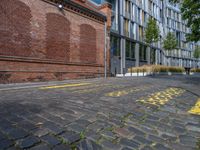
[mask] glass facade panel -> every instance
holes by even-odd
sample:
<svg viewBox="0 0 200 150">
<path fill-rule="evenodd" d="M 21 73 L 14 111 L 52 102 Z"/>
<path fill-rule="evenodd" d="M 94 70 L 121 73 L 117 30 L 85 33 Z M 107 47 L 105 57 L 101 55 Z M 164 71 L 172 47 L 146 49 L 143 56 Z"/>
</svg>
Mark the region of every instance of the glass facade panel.
<svg viewBox="0 0 200 150">
<path fill-rule="evenodd" d="M 130 42 L 126 40 L 126 58 L 130 58 L 130 50 L 131 50 L 130 46 Z"/>
<path fill-rule="evenodd" d="M 194 50 L 194 48 L 184 42 L 186 41 L 185 35 L 190 32 L 186 25 L 187 22 L 182 19 L 182 16 L 178 10 L 180 9 L 172 5 L 167 1 L 159 0 L 117 0 L 89 0 L 101 5 L 102 3 L 107 2 L 111 3 L 112 7 L 112 14 L 111 18 L 112 22 L 111 33 L 120 39 L 116 39 L 114 38 L 110 40 L 112 41 L 111 46 L 112 54 L 116 56 L 120 56 L 120 53 L 125 53 L 125 57 L 124 54 L 121 59 L 123 60 L 127 58 L 135 58 L 134 53 L 132 51 L 133 48 L 135 52 L 135 45 L 129 42 L 135 40 L 139 45 L 139 60 L 144 61 L 150 61 L 150 63 L 154 63 L 159 61 L 169 54 L 165 53 L 162 53 L 163 57 L 161 58 L 155 57 L 155 53 L 153 50 L 149 56 L 147 57 L 151 57 L 147 59 L 145 42 L 144 41 L 145 33 L 145 29 L 149 18 L 154 18 L 159 26 L 161 39 L 164 39 L 168 32 L 175 32 L 178 43 L 178 48 L 180 49 L 180 53 L 173 53 L 172 56 L 184 57 L 188 57 L 192 58 L 192 54 L 189 54 L 188 50 Z M 161 41 L 154 43 L 151 45 L 156 49 L 163 49 L 163 45 Z M 120 45 L 121 40 L 130 41 L 124 43 Z M 188 52 L 182 52 L 186 50 Z M 181 57 L 177 59 L 182 59 Z"/>
<path fill-rule="evenodd" d="M 140 44 L 139 51 L 139 55 L 140 61 L 145 61 L 146 59 L 146 52 L 147 46 Z"/>
<path fill-rule="evenodd" d="M 134 59 L 135 57 L 135 43 L 130 41 L 126 40 L 126 58 L 129 59 Z"/>
<path fill-rule="evenodd" d="M 112 36 L 111 37 L 111 55 L 116 56 L 120 56 L 120 46 L 119 42 L 120 42 L 118 37 Z"/>
<path fill-rule="evenodd" d="M 90 0 L 98 4 L 101 4 L 102 2 L 102 0 Z"/>
<path fill-rule="evenodd" d="M 137 44 L 132 42 L 131 45 L 131 58 L 135 58 L 135 45 Z"/>
<path fill-rule="evenodd" d="M 156 60 L 156 49 L 151 49 L 150 54 L 150 60 L 151 62 L 149 63 L 154 64 L 155 64 Z"/>
</svg>

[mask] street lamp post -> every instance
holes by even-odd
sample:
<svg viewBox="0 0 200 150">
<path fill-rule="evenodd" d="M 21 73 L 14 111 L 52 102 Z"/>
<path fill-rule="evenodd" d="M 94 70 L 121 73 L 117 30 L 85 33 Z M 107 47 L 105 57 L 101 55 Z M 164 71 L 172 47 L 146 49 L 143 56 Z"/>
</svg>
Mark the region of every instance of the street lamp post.
<svg viewBox="0 0 200 150">
<path fill-rule="evenodd" d="M 105 35 L 104 48 L 104 78 L 107 78 L 107 24 L 105 21 L 105 27 L 104 28 L 105 32 L 104 30 L 105 34 L 104 37 Z"/>
</svg>

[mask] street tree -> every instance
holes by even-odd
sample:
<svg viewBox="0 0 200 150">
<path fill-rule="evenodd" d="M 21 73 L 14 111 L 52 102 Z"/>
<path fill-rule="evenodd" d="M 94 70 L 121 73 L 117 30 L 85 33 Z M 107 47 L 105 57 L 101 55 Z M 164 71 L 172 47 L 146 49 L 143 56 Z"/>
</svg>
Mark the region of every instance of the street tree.
<svg viewBox="0 0 200 150">
<path fill-rule="evenodd" d="M 151 18 L 149 18 L 145 32 L 145 39 L 146 43 L 148 43 L 150 45 L 155 42 L 158 42 L 159 40 L 159 36 L 160 32 L 159 27 L 157 24 L 155 19 Z"/>
<path fill-rule="evenodd" d="M 169 32 L 168 32 L 163 42 L 163 48 L 168 51 L 171 51 L 177 48 L 177 40 L 174 34 L 175 33 Z"/>
<path fill-rule="evenodd" d="M 196 59 L 200 58 L 200 46 L 197 46 L 195 49 L 193 54 L 194 58 L 198 58 Z"/>
<path fill-rule="evenodd" d="M 193 41 L 195 42 L 200 41 L 200 0 L 169 0 L 173 3 L 178 3 L 180 6 L 181 11 L 183 20 L 186 20 L 187 24 L 187 28 L 188 26 L 191 30 L 191 33 L 186 35 L 187 41 Z"/>
</svg>

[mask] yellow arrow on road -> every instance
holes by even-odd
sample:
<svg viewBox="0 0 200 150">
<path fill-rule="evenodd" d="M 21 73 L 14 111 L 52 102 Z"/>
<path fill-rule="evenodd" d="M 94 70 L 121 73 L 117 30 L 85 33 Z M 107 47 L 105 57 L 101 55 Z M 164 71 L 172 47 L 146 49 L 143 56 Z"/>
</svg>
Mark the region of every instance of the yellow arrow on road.
<svg viewBox="0 0 200 150">
<path fill-rule="evenodd" d="M 200 115 L 200 98 L 199 98 L 196 103 L 188 112 L 188 113 L 196 115 Z"/>
<path fill-rule="evenodd" d="M 137 102 L 141 102 L 141 103 L 154 105 L 159 107 L 166 104 L 166 103 L 174 98 L 178 97 L 179 96 L 185 92 L 185 90 L 178 88 L 169 88 L 167 89 L 166 89 L 162 91 L 154 93 L 153 93 L 150 95 L 146 97 L 142 98 L 138 100 L 137 101 Z"/>
<path fill-rule="evenodd" d="M 146 85 L 146 87 L 132 88 L 127 89 L 119 91 L 110 92 L 105 94 L 105 96 L 114 97 L 119 97 L 134 93 L 139 91 L 143 91 L 151 87 L 147 87 Z"/>
</svg>

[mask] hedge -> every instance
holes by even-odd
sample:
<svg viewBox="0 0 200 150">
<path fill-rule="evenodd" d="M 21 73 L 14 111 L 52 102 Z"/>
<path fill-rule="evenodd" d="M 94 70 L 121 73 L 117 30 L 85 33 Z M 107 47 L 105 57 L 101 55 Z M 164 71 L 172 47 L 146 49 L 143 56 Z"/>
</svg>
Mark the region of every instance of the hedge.
<svg viewBox="0 0 200 150">
<path fill-rule="evenodd" d="M 200 68 L 196 69 L 198 68 L 195 68 L 191 69 L 191 72 L 195 72 L 200 73 Z"/>
<path fill-rule="evenodd" d="M 133 72 L 131 73 L 144 72 L 154 73 L 167 72 L 177 73 L 181 73 L 185 72 L 185 69 L 181 67 L 164 66 L 160 65 L 151 65 L 147 66 L 149 65 L 143 65 L 145 66 L 137 67 L 129 68 L 128 71 L 129 73 Z"/>
</svg>

